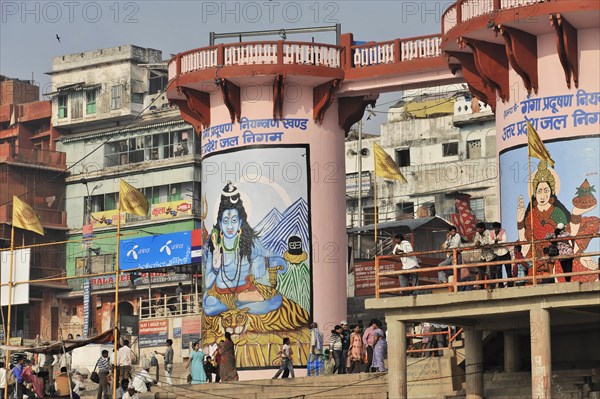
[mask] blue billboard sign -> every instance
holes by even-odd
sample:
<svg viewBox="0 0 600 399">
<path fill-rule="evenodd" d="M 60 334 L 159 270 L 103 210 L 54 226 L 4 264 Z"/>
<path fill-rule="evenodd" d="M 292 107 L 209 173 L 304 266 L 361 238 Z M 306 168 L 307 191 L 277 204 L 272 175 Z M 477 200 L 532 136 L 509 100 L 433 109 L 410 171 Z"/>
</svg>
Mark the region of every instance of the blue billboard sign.
<svg viewBox="0 0 600 399">
<path fill-rule="evenodd" d="M 119 261 L 121 270 L 165 268 L 188 264 L 192 263 L 191 232 L 189 231 L 174 233 L 164 234 L 121 241 Z"/>
</svg>

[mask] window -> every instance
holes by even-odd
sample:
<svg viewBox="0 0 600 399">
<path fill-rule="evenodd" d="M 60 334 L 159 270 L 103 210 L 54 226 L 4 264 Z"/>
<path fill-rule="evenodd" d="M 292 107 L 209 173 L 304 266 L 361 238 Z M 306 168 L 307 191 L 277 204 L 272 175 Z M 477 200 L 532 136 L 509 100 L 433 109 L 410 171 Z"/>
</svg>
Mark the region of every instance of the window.
<svg viewBox="0 0 600 399">
<path fill-rule="evenodd" d="M 404 149 L 396 149 L 395 152 L 396 158 L 396 162 L 399 167 L 403 167 L 410 166 L 410 150 L 411 149 L 408 148 Z"/>
<path fill-rule="evenodd" d="M 122 85 L 116 85 L 111 87 L 111 110 L 116 110 L 121 108 L 121 107 Z"/>
<path fill-rule="evenodd" d="M 473 159 L 480 158 L 482 154 L 481 151 L 481 140 L 472 140 L 467 142 L 467 158 L 469 159 Z"/>
<path fill-rule="evenodd" d="M 86 92 L 86 115 L 95 114 L 96 112 L 96 94 L 97 96 L 96 90 L 90 90 Z"/>
<path fill-rule="evenodd" d="M 450 143 L 443 143 L 443 151 L 442 155 L 443 157 L 454 156 L 458 155 L 458 142 L 454 142 Z"/>
<path fill-rule="evenodd" d="M 160 133 L 111 142 L 105 145 L 105 158 L 104 167 L 110 167 L 128 164 L 169 158 L 191 154 L 197 149 L 195 138 L 189 129 L 165 133 Z"/>
<path fill-rule="evenodd" d="M 470 204 L 472 210 L 475 215 L 477 220 L 480 221 L 485 221 L 485 199 L 483 198 L 478 198 L 474 199 L 471 199 Z"/>
<path fill-rule="evenodd" d="M 414 218 L 414 203 L 412 202 L 404 202 L 400 203 L 396 203 L 396 220 L 410 219 Z"/>
<path fill-rule="evenodd" d="M 364 224 L 362 225 L 367 225 L 374 224 L 375 220 L 375 208 L 373 207 L 365 207 L 367 208 L 363 208 L 363 216 Z"/>
<path fill-rule="evenodd" d="M 150 70 L 149 85 L 149 94 L 154 94 L 160 92 L 165 88 L 168 81 L 166 74 L 162 73 L 158 73 Z"/>
<path fill-rule="evenodd" d="M 144 95 L 145 91 L 144 84 L 142 81 L 138 80 L 131 80 L 131 101 L 132 103 L 143 104 L 144 100 Z"/>
<path fill-rule="evenodd" d="M 170 187 L 170 196 L 169 201 L 177 201 L 182 199 L 181 196 L 181 184 L 172 184 Z"/>
<path fill-rule="evenodd" d="M 68 101 L 68 97 L 65 95 L 60 95 L 62 96 L 58 96 L 58 117 L 61 118 L 66 118 L 68 115 L 67 109 Z"/>
<path fill-rule="evenodd" d="M 71 93 L 71 118 L 82 118 L 83 116 L 83 93 L 80 91 L 76 92 Z"/>
<path fill-rule="evenodd" d="M 131 98 L 132 103 L 143 104 L 144 100 L 144 93 L 132 93 Z"/>
</svg>

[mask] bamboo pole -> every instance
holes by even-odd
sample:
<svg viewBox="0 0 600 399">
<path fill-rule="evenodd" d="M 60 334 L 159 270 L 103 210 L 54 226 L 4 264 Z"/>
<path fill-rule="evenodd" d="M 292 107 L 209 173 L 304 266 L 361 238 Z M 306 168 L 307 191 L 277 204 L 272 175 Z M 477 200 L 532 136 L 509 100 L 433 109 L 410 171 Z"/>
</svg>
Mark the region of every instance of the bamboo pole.
<svg viewBox="0 0 600 399">
<path fill-rule="evenodd" d="M 118 351 L 118 318 L 119 314 L 118 310 L 119 300 L 120 266 L 120 240 L 121 218 L 120 202 L 121 198 L 120 197 L 117 206 L 117 240 L 115 266 L 116 275 L 115 282 L 115 308 L 114 329 L 113 338 L 114 342 L 113 371 L 112 397 L 116 399 L 117 381 L 117 365 L 118 357 L 117 359 Z"/>
<path fill-rule="evenodd" d="M 374 172 L 374 230 L 375 252 L 375 274 L 374 278 L 375 292 L 375 298 L 377 299 L 380 297 L 379 292 L 379 261 L 377 257 L 378 255 L 378 233 L 377 229 L 378 221 L 377 193 L 377 162 L 375 162 Z"/>
<path fill-rule="evenodd" d="M 11 226 L 10 255 L 9 275 L 8 294 L 8 316 L 7 329 L 5 332 L 5 338 L 6 346 L 10 344 L 11 319 L 12 297 L 13 280 L 14 258 L 14 229 L 15 231 L 14 220 Z M 6 352 L 6 359 L 5 366 L 8 373 L 10 369 L 10 352 L 8 349 Z M 4 389 L 4 399 L 8 399 L 8 382 Z M 5 379 L 8 381 L 8 377 Z"/>
<path fill-rule="evenodd" d="M 531 239 L 531 255 L 533 271 L 532 274 L 533 278 L 532 282 L 534 286 L 537 285 L 537 270 L 535 250 L 535 241 L 533 211 L 533 203 L 532 199 L 534 195 L 533 189 L 533 184 L 531 172 L 531 157 L 528 151 L 528 190 L 530 194 L 529 198 L 530 202 L 530 215 Z"/>
</svg>

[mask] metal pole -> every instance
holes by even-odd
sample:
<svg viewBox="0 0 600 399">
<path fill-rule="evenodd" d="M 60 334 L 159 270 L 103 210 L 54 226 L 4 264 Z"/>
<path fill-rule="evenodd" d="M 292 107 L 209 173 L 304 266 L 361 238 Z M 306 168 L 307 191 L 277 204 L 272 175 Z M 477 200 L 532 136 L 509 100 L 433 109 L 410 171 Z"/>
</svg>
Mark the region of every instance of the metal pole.
<svg viewBox="0 0 600 399">
<path fill-rule="evenodd" d="M 361 235 L 362 233 L 360 229 L 362 226 L 362 129 L 363 125 L 362 118 L 359 122 L 358 131 L 358 149 L 357 153 L 358 157 L 358 224 L 359 232 L 357 240 L 358 259 L 362 258 L 362 237 Z"/>
<path fill-rule="evenodd" d="M 271 30 L 251 31 L 247 31 L 223 33 L 210 32 L 209 37 L 209 42 L 211 46 L 214 46 L 216 40 L 226 38 L 236 38 L 240 40 L 245 37 L 265 36 L 272 35 L 280 35 L 283 29 L 273 29 Z M 300 34 L 318 32 L 323 32 L 332 31 L 336 33 L 336 44 L 339 45 L 341 32 L 341 24 L 336 24 L 336 25 L 317 27 L 299 28 L 285 29 L 285 34 Z"/>
<path fill-rule="evenodd" d="M 14 252 L 14 220 L 11 220 L 12 224 L 11 229 L 10 254 L 9 280 L 8 293 L 8 316 L 7 329 L 4 334 L 5 340 L 6 345 L 10 345 L 11 317 L 11 306 L 13 291 L 13 274 Z M 6 359 L 5 366 L 7 371 L 12 371 L 10 368 L 10 351 L 6 349 Z M 8 383 L 4 388 L 4 399 L 8 399 Z M 14 201 L 13 204 L 14 207 Z"/>
<path fill-rule="evenodd" d="M 89 298 L 87 298 L 88 304 L 88 319 L 87 323 L 88 335 L 84 338 L 88 338 L 91 332 L 93 336 L 93 320 L 92 311 L 93 307 L 91 301 L 91 287 L 90 282 L 88 277 L 85 282 L 85 284 L 89 285 Z M 89 188 L 87 182 L 85 184 L 87 192 L 86 211 L 87 215 L 86 222 L 88 225 L 91 224 L 91 196 L 89 192 Z M 91 245 L 89 242 L 86 255 L 86 274 L 91 274 Z"/>
<path fill-rule="evenodd" d="M 116 279 L 115 292 L 114 325 L 113 333 L 114 345 L 113 375 L 112 397 L 116 399 L 116 388 L 118 381 L 116 381 L 117 371 L 117 359 L 119 336 L 119 310 L 118 312 L 119 299 L 120 266 L 119 258 L 120 254 L 120 243 L 121 221 L 121 209 L 120 205 L 121 197 L 119 199 L 117 206 L 117 241 L 115 265 L 116 263 L 115 271 Z"/>
</svg>

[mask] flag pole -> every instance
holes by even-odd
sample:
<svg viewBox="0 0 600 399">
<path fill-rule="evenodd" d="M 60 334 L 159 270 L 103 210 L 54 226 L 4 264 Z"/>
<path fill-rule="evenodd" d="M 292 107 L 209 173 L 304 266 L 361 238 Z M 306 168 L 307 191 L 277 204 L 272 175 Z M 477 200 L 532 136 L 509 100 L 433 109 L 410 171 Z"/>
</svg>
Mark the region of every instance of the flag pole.
<svg viewBox="0 0 600 399">
<path fill-rule="evenodd" d="M 12 294 L 13 284 L 14 242 L 14 233 L 15 231 L 14 220 L 12 220 L 11 232 L 10 251 L 9 281 L 8 290 L 8 316 L 7 329 L 4 334 L 5 338 L 5 344 L 10 345 L 11 317 Z M 6 359 L 5 366 L 7 371 L 11 369 L 9 367 L 10 363 L 10 351 L 6 349 Z M 4 387 L 4 399 L 8 399 L 8 384 Z"/>
<path fill-rule="evenodd" d="M 121 218 L 121 209 L 120 205 L 122 192 L 119 192 L 119 200 L 117 204 L 117 240 L 115 266 L 116 271 L 115 282 L 115 313 L 113 337 L 114 343 L 113 376 L 112 397 L 116 399 L 117 382 L 117 370 L 118 338 L 118 320 L 119 313 L 118 309 L 119 303 L 119 293 L 120 271 L 120 240 Z"/>
<path fill-rule="evenodd" d="M 379 262 L 377 257 L 378 253 L 378 233 L 377 229 L 378 221 L 377 193 L 377 161 L 375 161 L 374 172 L 374 230 L 375 252 L 375 277 L 374 281 L 375 289 L 375 296 L 377 300 L 379 297 L 379 278 L 380 280 L 379 271 Z"/>
<path fill-rule="evenodd" d="M 533 194 L 533 185 L 531 171 L 531 158 L 529 150 L 529 143 L 528 145 L 528 191 L 530 194 L 529 201 L 530 199 L 530 213 L 531 239 L 531 256 L 533 267 L 533 274 L 532 272 L 533 280 L 533 285 L 537 285 L 536 277 L 537 273 L 536 272 L 537 267 L 536 263 L 535 244 L 534 229 L 533 206 L 533 200 L 532 202 Z"/>
</svg>

